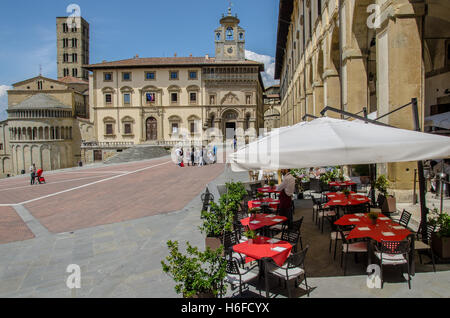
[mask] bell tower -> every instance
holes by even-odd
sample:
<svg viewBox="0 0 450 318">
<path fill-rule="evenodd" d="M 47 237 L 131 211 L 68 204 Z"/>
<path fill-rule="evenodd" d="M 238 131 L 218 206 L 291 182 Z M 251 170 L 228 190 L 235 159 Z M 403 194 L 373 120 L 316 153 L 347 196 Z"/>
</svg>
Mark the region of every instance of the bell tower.
<svg viewBox="0 0 450 318">
<path fill-rule="evenodd" d="M 216 61 L 238 61 L 245 60 L 245 30 L 239 26 L 240 21 L 237 17 L 237 13 L 234 17 L 231 12 L 231 5 L 228 9 L 228 16 L 222 15 L 220 22 L 221 26 L 215 30 L 215 49 Z"/>
</svg>

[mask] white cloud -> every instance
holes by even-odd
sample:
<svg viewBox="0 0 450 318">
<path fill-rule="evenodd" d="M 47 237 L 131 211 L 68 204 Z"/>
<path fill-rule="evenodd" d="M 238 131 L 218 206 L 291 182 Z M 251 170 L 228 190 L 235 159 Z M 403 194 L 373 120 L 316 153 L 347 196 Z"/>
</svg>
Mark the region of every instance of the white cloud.
<svg viewBox="0 0 450 318">
<path fill-rule="evenodd" d="M 245 54 L 247 59 L 259 62 L 264 63 L 265 67 L 265 72 L 261 73 L 263 80 L 264 84 L 266 88 L 273 85 L 279 84 L 279 80 L 275 80 L 274 78 L 275 72 L 275 58 L 267 55 L 263 55 L 247 50 L 246 49 Z"/>
<path fill-rule="evenodd" d="M 7 114 L 6 110 L 8 106 L 7 103 L 7 91 L 11 89 L 12 89 L 12 87 L 5 85 L 0 85 L 0 121 L 7 119 Z"/>
</svg>

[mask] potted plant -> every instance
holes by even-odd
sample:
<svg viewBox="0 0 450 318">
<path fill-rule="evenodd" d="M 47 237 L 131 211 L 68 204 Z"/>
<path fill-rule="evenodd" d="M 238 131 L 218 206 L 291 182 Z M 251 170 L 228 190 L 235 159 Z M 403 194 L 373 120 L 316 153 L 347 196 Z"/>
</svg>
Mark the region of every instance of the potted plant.
<svg viewBox="0 0 450 318">
<path fill-rule="evenodd" d="M 252 230 L 251 230 L 248 228 L 243 234 L 248 240 L 248 244 L 253 244 L 253 242 L 256 237 L 256 232 Z"/>
<path fill-rule="evenodd" d="M 379 216 L 379 213 L 375 212 L 369 212 L 367 216 L 368 216 L 368 217 L 371 221 L 372 224 L 375 225 L 377 224 L 377 220 Z"/>
<path fill-rule="evenodd" d="M 350 191 L 346 186 L 342 191 L 344 195 L 348 198 L 350 194 Z"/>
<path fill-rule="evenodd" d="M 434 217 L 429 220 L 429 225 L 436 225 L 436 230 L 432 235 L 432 246 L 433 250 L 440 258 L 445 259 L 450 259 L 450 215 L 443 213 L 441 215 L 435 207 L 433 210 Z"/>
<path fill-rule="evenodd" d="M 178 242 L 167 241 L 167 245 L 169 250 L 169 256 L 166 257 L 165 261 L 161 261 L 163 271 L 173 278 L 176 283 L 175 290 L 177 294 L 182 294 L 184 298 L 214 298 L 220 293 L 224 293 L 227 289 L 223 283 L 226 274 L 226 262 L 222 259 L 223 250 L 223 246 L 215 251 L 208 248 L 202 253 L 197 247 L 193 247 L 187 241 L 187 254 L 180 253 Z"/>
<path fill-rule="evenodd" d="M 384 213 L 392 213 L 396 212 L 396 200 L 394 196 L 390 195 L 388 195 L 388 191 L 387 190 L 389 186 L 389 183 L 387 179 L 384 175 L 380 175 L 377 179 L 375 183 L 375 187 L 377 191 L 378 189 L 379 195 L 379 199 L 378 201 L 381 206 L 381 211 Z"/>
<path fill-rule="evenodd" d="M 257 199 L 262 199 L 265 195 L 262 193 L 258 192 L 256 195 Z"/>
<path fill-rule="evenodd" d="M 250 215 L 250 219 L 253 220 L 256 216 L 260 210 L 260 208 L 252 208 L 248 210 L 248 211 Z"/>
<path fill-rule="evenodd" d="M 274 180 L 270 180 L 269 183 L 269 185 L 272 189 L 275 185 L 275 181 Z"/>
<path fill-rule="evenodd" d="M 201 217 L 203 220 L 203 222 L 199 229 L 203 234 L 206 234 L 205 242 L 205 246 L 210 249 L 215 250 L 220 247 L 222 243 L 221 241 L 224 231 L 231 231 L 232 229 L 234 213 L 229 207 L 228 205 L 222 203 L 216 204 L 215 202 L 211 202 L 210 209 L 201 212 Z"/>
</svg>

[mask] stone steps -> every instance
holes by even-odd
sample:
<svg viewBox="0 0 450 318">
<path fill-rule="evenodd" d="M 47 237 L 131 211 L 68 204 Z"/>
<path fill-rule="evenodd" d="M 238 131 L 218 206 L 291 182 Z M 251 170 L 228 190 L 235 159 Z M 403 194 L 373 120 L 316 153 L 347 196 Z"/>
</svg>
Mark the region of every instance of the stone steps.
<svg viewBox="0 0 450 318">
<path fill-rule="evenodd" d="M 151 145 L 138 145 L 140 146 L 135 146 L 124 151 L 106 160 L 105 164 L 121 163 L 138 161 L 152 159 L 170 155 L 170 152 L 163 147 L 159 146 Z"/>
</svg>

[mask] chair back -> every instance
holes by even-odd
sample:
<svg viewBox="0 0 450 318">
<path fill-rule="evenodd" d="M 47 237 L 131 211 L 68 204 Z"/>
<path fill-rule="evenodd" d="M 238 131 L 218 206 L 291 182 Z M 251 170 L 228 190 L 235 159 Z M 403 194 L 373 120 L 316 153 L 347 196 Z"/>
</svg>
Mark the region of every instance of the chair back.
<svg viewBox="0 0 450 318">
<path fill-rule="evenodd" d="M 289 242 L 294 247 L 294 251 L 296 251 L 296 248 L 298 244 L 300 236 L 300 232 L 286 227 L 284 227 L 281 236 L 281 240 Z"/>
<path fill-rule="evenodd" d="M 226 273 L 229 274 L 236 275 L 240 275 L 239 267 L 239 263 L 238 260 L 230 255 L 226 256 L 225 255 L 226 265 Z"/>
<path fill-rule="evenodd" d="M 386 241 L 382 240 L 378 248 L 376 245 L 376 249 L 381 253 L 390 254 L 408 254 L 410 250 L 410 244 L 411 244 L 409 240 L 397 241 Z"/>
<path fill-rule="evenodd" d="M 411 213 L 410 213 L 404 209 L 399 220 L 399 224 L 405 227 L 407 227 L 409 223 L 411 217 Z"/>
<path fill-rule="evenodd" d="M 345 214 L 365 213 L 369 213 L 370 211 L 370 204 L 368 203 L 362 203 L 364 204 L 352 205 L 347 205 L 345 208 Z"/>
<path fill-rule="evenodd" d="M 425 242 L 427 242 L 431 241 L 431 237 L 433 232 L 435 232 L 436 228 L 436 225 L 432 225 L 428 223 L 427 224 L 427 228 Z M 419 237 L 423 238 L 423 222 L 421 221 L 418 228 L 417 233 L 417 237 Z"/>
<path fill-rule="evenodd" d="M 225 251 L 227 251 L 231 250 L 234 245 L 239 244 L 238 234 L 239 233 L 235 230 L 231 231 L 225 231 L 223 235 L 222 241 Z"/>
<path fill-rule="evenodd" d="M 302 216 L 299 220 L 292 222 L 292 226 L 291 228 L 292 230 L 300 232 L 301 228 L 304 218 L 304 216 Z"/>
<path fill-rule="evenodd" d="M 308 249 L 309 249 L 309 245 L 307 245 L 302 251 L 291 253 L 292 254 L 288 257 L 287 264 L 287 268 L 295 268 L 299 267 L 302 268 L 304 267 L 304 263 Z"/>
</svg>

